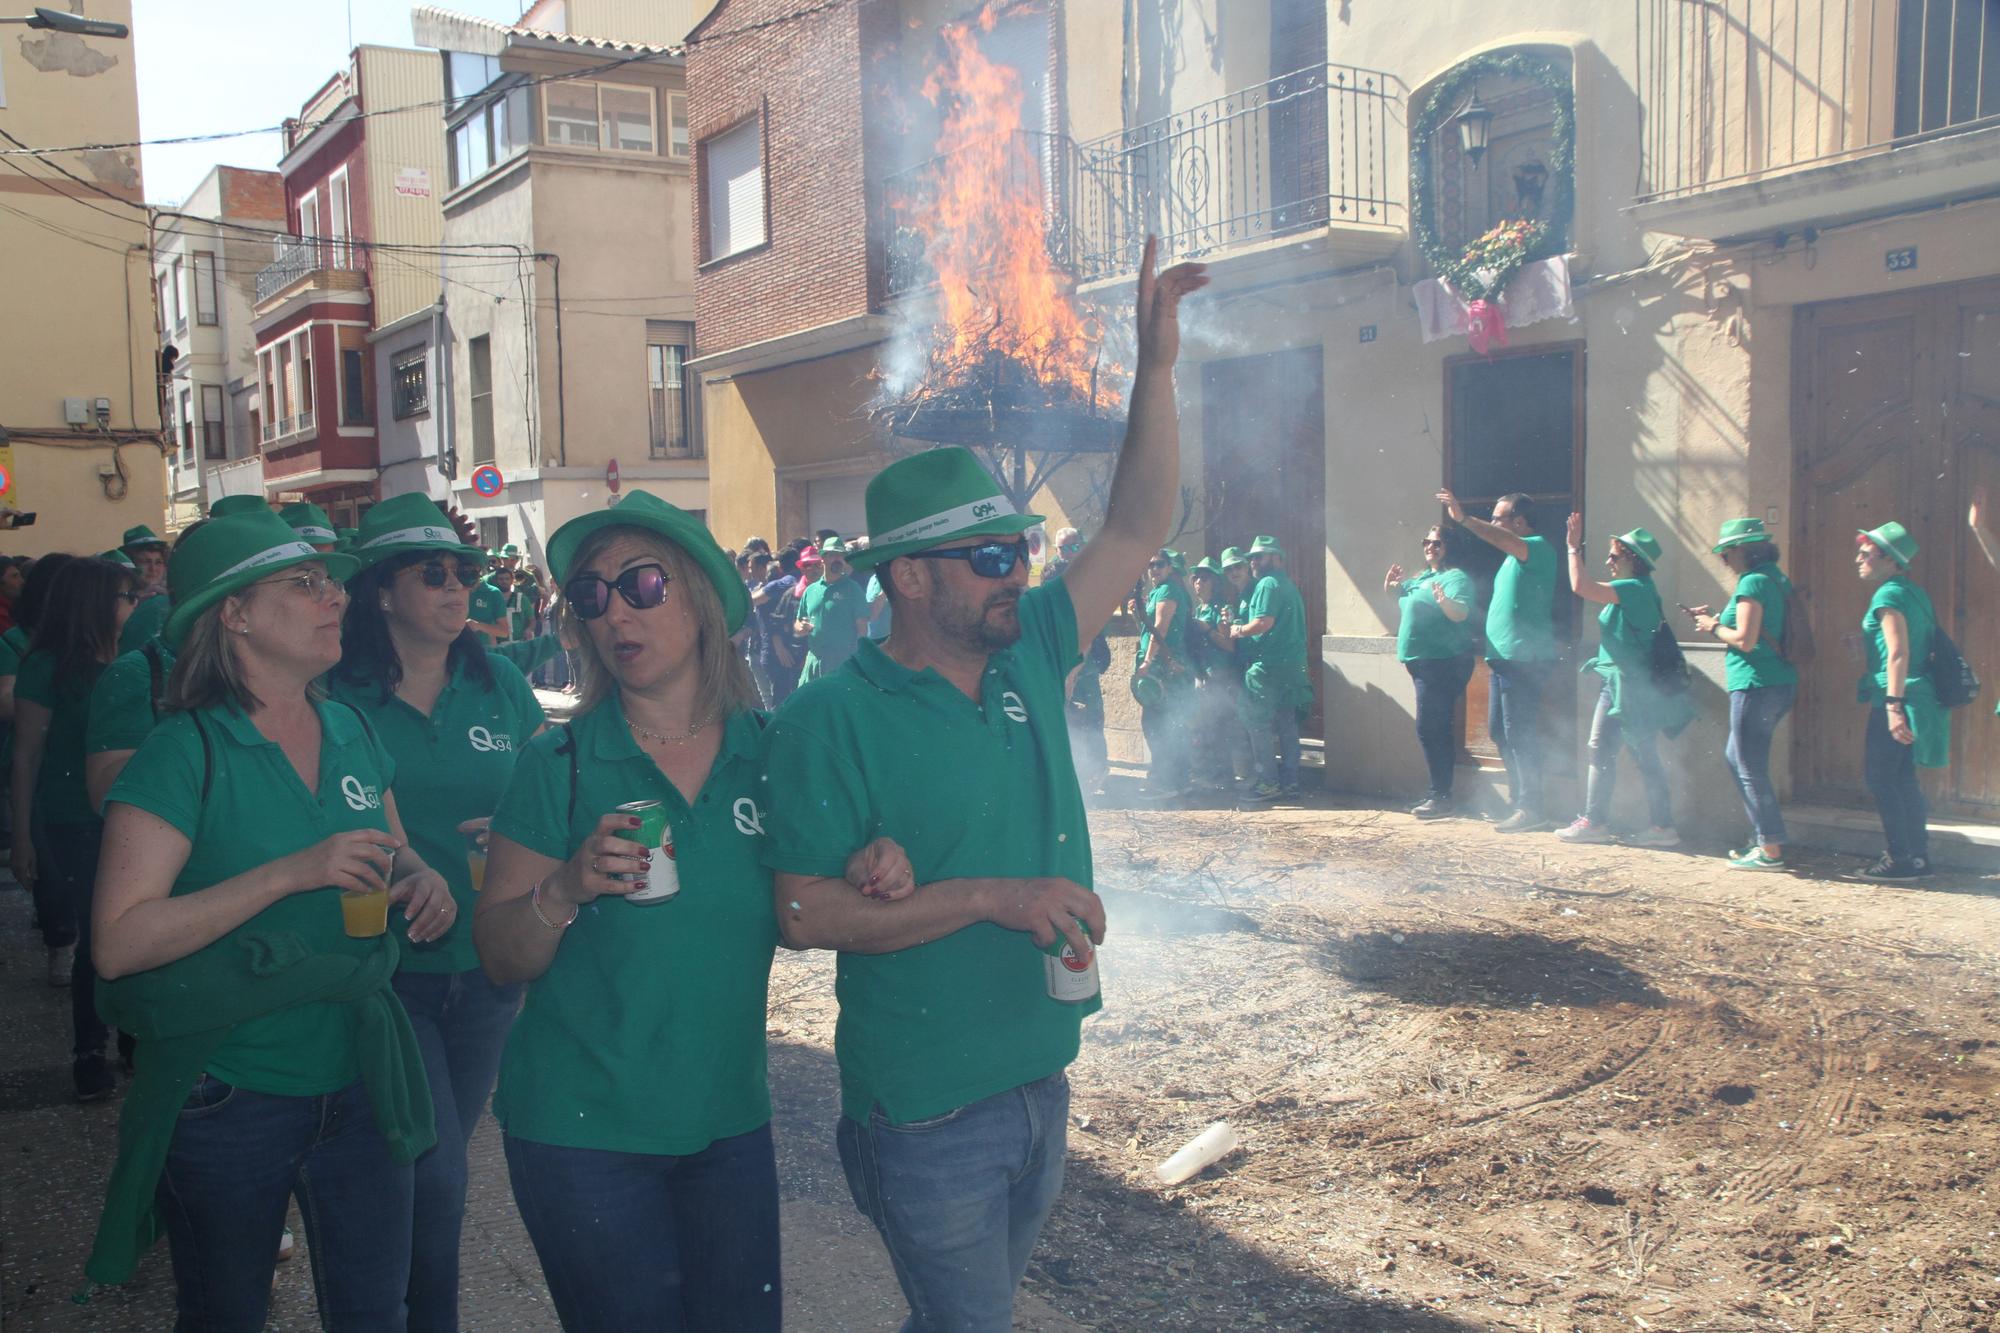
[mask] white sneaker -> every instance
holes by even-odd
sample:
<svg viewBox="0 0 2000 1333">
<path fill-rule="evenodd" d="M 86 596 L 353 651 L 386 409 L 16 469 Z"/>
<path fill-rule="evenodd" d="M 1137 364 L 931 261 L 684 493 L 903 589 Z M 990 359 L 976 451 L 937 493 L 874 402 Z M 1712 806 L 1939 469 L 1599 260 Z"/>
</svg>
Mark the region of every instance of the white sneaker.
<svg viewBox="0 0 2000 1333">
<path fill-rule="evenodd" d="M 1681 845 L 1681 837 L 1675 828 L 1668 826 L 1661 826 L 1647 829 L 1630 835 L 1626 840 L 1628 845 L 1653 848 L 1673 848 Z"/>
</svg>

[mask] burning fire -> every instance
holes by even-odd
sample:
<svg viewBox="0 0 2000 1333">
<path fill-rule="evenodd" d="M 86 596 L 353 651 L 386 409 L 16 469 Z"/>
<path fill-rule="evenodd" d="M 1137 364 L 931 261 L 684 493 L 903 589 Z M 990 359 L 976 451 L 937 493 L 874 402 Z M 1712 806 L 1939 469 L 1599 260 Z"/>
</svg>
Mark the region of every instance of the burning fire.
<svg viewBox="0 0 2000 1333">
<path fill-rule="evenodd" d="M 945 393 L 997 375 L 1008 365 L 1035 378 L 1055 399 L 1071 398 L 1095 407 L 1099 357 L 1097 327 L 1079 313 L 1071 298 L 1072 281 L 1053 261 L 1047 249 L 1043 166 L 1021 128 L 1023 92 L 1017 72 L 986 57 L 978 42 L 1005 12 L 1004 0 L 995 0 L 970 19 L 942 29 L 943 56 L 926 77 L 922 94 L 943 112 L 938 159 L 921 206 L 908 210 L 936 280 L 937 318 L 929 337 L 928 364 L 920 392 Z"/>
</svg>

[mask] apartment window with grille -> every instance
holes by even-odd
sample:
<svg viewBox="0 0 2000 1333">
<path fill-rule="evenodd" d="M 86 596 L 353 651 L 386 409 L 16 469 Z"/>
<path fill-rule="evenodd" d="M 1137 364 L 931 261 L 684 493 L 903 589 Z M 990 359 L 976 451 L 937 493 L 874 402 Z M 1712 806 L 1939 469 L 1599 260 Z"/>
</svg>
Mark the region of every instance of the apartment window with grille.
<svg viewBox="0 0 2000 1333">
<path fill-rule="evenodd" d="M 763 146 L 761 117 L 754 117 L 703 142 L 702 148 L 706 214 L 706 258 L 713 261 L 760 246 L 766 241 L 765 191 L 762 151 Z"/>
<path fill-rule="evenodd" d="M 219 322 L 219 312 L 215 262 L 215 255 L 210 252 L 196 252 L 193 257 L 194 300 L 197 322 L 202 325 L 213 326 Z"/>
<path fill-rule="evenodd" d="M 391 364 L 392 410 L 396 419 L 404 419 L 426 412 L 428 408 L 428 377 L 427 346 L 419 346 L 394 355 Z"/>
<path fill-rule="evenodd" d="M 472 434 L 472 460 L 475 465 L 494 462 L 494 424 L 493 385 L 490 337 L 484 335 L 468 340 L 468 361 Z"/>
<path fill-rule="evenodd" d="M 685 458 L 695 456 L 686 369 L 691 340 L 688 325 L 654 321 L 648 321 L 647 363 L 649 400 L 650 456 L 657 458 Z"/>
<path fill-rule="evenodd" d="M 210 384 L 200 387 L 202 426 L 203 456 L 208 459 L 220 460 L 228 458 L 223 387 Z"/>
</svg>

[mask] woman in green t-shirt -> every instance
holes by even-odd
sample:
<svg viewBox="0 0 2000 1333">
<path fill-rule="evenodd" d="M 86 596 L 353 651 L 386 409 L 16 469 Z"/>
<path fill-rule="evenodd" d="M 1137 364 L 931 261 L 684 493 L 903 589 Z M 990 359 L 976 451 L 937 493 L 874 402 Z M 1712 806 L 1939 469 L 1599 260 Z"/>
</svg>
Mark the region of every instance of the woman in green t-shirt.
<svg viewBox="0 0 2000 1333">
<path fill-rule="evenodd" d="M 527 745 L 493 820 L 490 861 L 476 916 L 476 945 L 487 975 L 500 984 L 528 983 L 527 998 L 505 1047 L 494 1101 L 516 1200 L 565 1330 L 689 1328 L 776 1330 L 781 1313 L 777 1191 L 765 1066 L 766 983 L 778 937 L 769 871 L 759 864 L 764 795 L 754 681 L 730 639 L 748 614 L 749 596 L 722 550 L 695 517 L 642 491 L 563 525 L 546 544 L 574 641 L 580 691 L 577 715 Z M 879 891 L 913 892 L 907 858 L 884 868 L 862 852 L 850 877 Z M 844 674 L 801 689 L 843 688 Z"/>
<path fill-rule="evenodd" d="M 1446 818 L 1455 812 L 1453 789 L 1459 741 L 1455 733 L 1457 710 L 1474 670 L 1471 615 L 1476 599 L 1475 587 L 1452 549 L 1454 529 L 1433 526 L 1423 540 L 1424 571 L 1410 578 L 1399 564 L 1391 564 L 1385 574 L 1384 591 L 1398 595 L 1400 607 L 1397 653 L 1413 681 L 1416 729 L 1429 774 L 1429 790 L 1425 799 L 1410 811 L 1418 819 Z"/>
<path fill-rule="evenodd" d="M 406 842 L 392 789 L 395 765 L 356 710 L 321 697 L 314 683 L 338 660 L 347 555 L 317 552 L 269 509 L 211 520 L 178 545 L 168 570 L 173 607 L 161 634 L 177 655 L 166 685 L 166 717 L 145 737 L 105 797 L 105 830 L 92 931 L 105 1015 L 138 1038 L 137 1072 L 125 1101 L 118 1153 L 87 1274 L 96 1282 L 122 1282 L 162 1230 L 171 1246 L 180 1328 L 261 1328 L 289 1202 L 296 1195 L 305 1222 L 321 1321 L 331 1328 L 404 1328 L 411 1239 L 412 1162 L 433 1140 L 432 1109 L 413 1032 L 390 985 L 402 944 L 385 926 L 391 903 L 401 903 L 413 945 L 443 936 L 457 919 L 448 886 Z"/>
<path fill-rule="evenodd" d="M 1730 696 L 1730 733 L 1724 755 L 1740 786 L 1752 832 L 1751 845 L 1730 854 L 1730 867 L 1750 871 L 1782 871 L 1786 829 L 1768 765 L 1774 732 L 1795 702 L 1798 673 L 1780 650 L 1795 612 L 1792 586 L 1778 566 L 1779 552 L 1759 518 L 1726 520 L 1714 550 L 1737 577 L 1727 607 L 1718 615 L 1707 605 L 1690 609 L 1698 632 L 1711 635 L 1726 646 L 1725 683 Z"/>
<path fill-rule="evenodd" d="M 1242 679 L 1228 627 L 1234 623 L 1233 599 L 1227 597 L 1228 582 L 1215 560 L 1204 556 L 1188 575 L 1194 606 L 1185 646 L 1196 673 L 1192 772 L 1197 779 L 1220 791 L 1232 791 L 1238 779 L 1250 774 L 1248 740 L 1237 709 Z"/>
<path fill-rule="evenodd" d="M 1570 842 L 1599 843 L 1613 841 L 1608 822 L 1615 784 L 1617 756 L 1621 748 L 1629 750 L 1646 788 L 1651 825 L 1626 839 L 1635 846 L 1676 847 L 1681 840 L 1674 826 L 1670 790 L 1657 745 L 1659 733 L 1677 734 L 1693 714 L 1685 695 L 1667 695 L 1655 685 L 1651 671 L 1651 640 L 1663 619 L 1662 604 L 1651 574 L 1662 550 L 1650 531 L 1639 527 L 1610 540 L 1605 565 L 1612 577 L 1606 583 L 1589 579 L 1584 568 L 1582 515 L 1573 512 L 1568 519 L 1568 555 L 1572 587 L 1580 599 L 1600 605 L 1600 652 L 1581 669 L 1601 676 L 1603 683 L 1593 720 L 1584 812 L 1556 836 Z"/>
<path fill-rule="evenodd" d="M 14 852 L 15 877 L 61 905 L 62 919 L 75 922 L 75 946 L 58 950 L 51 960 L 52 982 L 66 961 L 72 1013 L 72 1083 L 78 1101 L 94 1101 L 111 1095 L 116 1086 L 104 1048 L 109 1034 L 96 1008 L 88 916 L 100 849 L 101 825 L 89 801 L 85 783 L 85 734 L 91 688 L 118 652 L 119 633 L 137 600 L 133 568 L 99 558 L 80 558 L 66 562 L 48 586 L 30 648 L 16 676 L 12 801 L 16 828 L 30 828 L 30 809 L 38 821 L 34 838 L 18 840 Z"/>
<path fill-rule="evenodd" d="M 20 664 L 30 650 L 32 635 L 47 600 L 48 589 L 64 565 L 77 558 L 66 553 L 49 553 L 34 560 L 14 607 L 15 624 L 0 636 L 0 691 L 4 691 L 8 728 L 0 759 L 7 769 L 7 811 L 12 833 L 8 841 L 13 877 L 31 892 L 35 924 L 47 951 L 47 975 L 50 986 L 69 986 L 78 924 L 71 905 L 57 896 L 53 880 L 44 881 L 32 872 L 40 821 L 33 811 L 27 824 L 16 823 L 12 778 L 14 743 L 14 702 Z M 22 857 L 29 858 L 28 873 L 23 875 Z"/>
<path fill-rule="evenodd" d="M 1880 812 L 1887 848 L 1883 856 L 1862 874 L 1871 880 L 1898 881 L 1928 877 L 1932 872 L 1928 854 L 1927 804 L 1916 770 L 1920 767 L 1944 767 L 1949 763 L 1950 723 L 1948 711 L 1939 704 L 1928 673 L 1936 626 L 1935 612 L 1927 592 L 1907 576 L 1919 546 L 1902 524 L 1893 521 L 1857 533 L 1855 561 L 1858 577 L 1873 590 L 1861 626 L 1868 657 L 1857 687 L 1858 700 L 1869 707 L 1864 740 L 1864 781 Z"/>
<path fill-rule="evenodd" d="M 1188 709 L 1194 679 L 1185 644 L 1192 616 L 1191 599 L 1183 583 L 1184 558 L 1180 552 L 1162 549 L 1148 563 L 1151 587 L 1144 604 L 1132 692 L 1141 707 L 1142 728 L 1149 750 L 1148 795 L 1160 800 L 1184 796 L 1189 786 L 1191 767 Z"/>
<path fill-rule="evenodd" d="M 468 854 L 469 838 L 484 844 L 487 826 L 514 769 L 516 754 L 540 728 L 545 716 L 521 670 L 467 626 L 469 595 L 483 574 L 484 553 L 461 542 L 444 512 L 425 495 L 407 492 L 372 507 L 349 550 L 361 563 L 344 616 L 342 660 L 328 678 L 333 696 L 364 714 L 396 766 L 393 788 L 413 847 L 445 877 L 462 920 L 471 921 L 486 853 Z M 481 972 L 469 927 L 404 952 L 393 984 L 417 1034 L 436 1114 L 437 1143 L 416 1162 L 412 1259 L 408 1297 L 410 1333 L 458 1328 L 459 1254 L 467 1180 L 466 1149 L 494 1085 L 501 1051 L 522 997 L 519 985 L 496 985 Z"/>
</svg>

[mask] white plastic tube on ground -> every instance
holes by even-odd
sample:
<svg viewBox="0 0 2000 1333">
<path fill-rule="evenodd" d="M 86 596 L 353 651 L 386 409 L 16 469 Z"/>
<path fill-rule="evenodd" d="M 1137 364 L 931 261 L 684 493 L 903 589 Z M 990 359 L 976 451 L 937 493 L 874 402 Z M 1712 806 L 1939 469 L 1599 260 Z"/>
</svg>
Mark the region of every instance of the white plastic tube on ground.
<svg viewBox="0 0 2000 1333">
<path fill-rule="evenodd" d="M 1217 1121 L 1155 1168 L 1155 1175 L 1164 1186 L 1179 1185 L 1222 1159 L 1239 1146 L 1239 1139 L 1232 1126 L 1227 1121 Z"/>
</svg>

